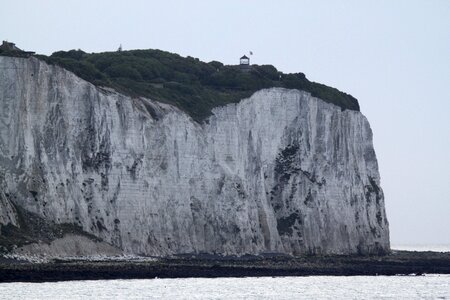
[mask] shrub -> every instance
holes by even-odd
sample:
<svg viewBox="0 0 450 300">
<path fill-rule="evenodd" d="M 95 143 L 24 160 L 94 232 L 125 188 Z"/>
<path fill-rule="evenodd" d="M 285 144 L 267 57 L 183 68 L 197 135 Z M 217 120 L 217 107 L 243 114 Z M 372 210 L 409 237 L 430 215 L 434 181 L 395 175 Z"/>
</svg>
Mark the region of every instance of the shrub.
<svg viewBox="0 0 450 300">
<path fill-rule="evenodd" d="M 41 55 L 35 56 L 51 64 L 56 64 L 97 85 L 109 86 L 123 93 L 133 96 L 142 96 L 175 105 L 189 113 L 195 120 L 200 121 L 210 115 L 212 108 L 230 103 L 237 102 L 260 89 L 274 87 L 281 87 L 304 90 L 323 100 L 338 105 L 343 109 L 360 110 L 357 100 L 350 95 L 324 85 L 309 81 L 303 73 L 283 74 L 272 65 L 253 65 L 250 72 L 242 72 L 239 66 L 228 66 L 216 61 L 205 63 L 193 57 L 184 58 L 177 54 L 156 50 L 138 50 L 87 54 L 83 50 L 56 51 L 49 57 Z"/>
</svg>

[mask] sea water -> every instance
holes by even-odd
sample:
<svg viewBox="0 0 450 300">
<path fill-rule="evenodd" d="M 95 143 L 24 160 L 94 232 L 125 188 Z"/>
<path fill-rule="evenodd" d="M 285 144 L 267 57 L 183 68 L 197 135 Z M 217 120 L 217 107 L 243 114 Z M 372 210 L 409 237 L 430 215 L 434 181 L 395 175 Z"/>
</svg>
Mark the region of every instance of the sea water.
<svg viewBox="0 0 450 300">
<path fill-rule="evenodd" d="M 448 244 L 393 244 L 392 246 L 391 244 L 391 249 L 395 250 L 416 251 L 424 251 L 445 252 L 450 252 L 450 245 Z"/>
<path fill-rule="evenodd" d="M 230 278 L 145 279 L 141 280 L 108 280 L 74 281 L 39 283 L 0 283 L 0 299 L 146 299 L 450 299 L 450 275 L 426 275 L 424 276 L 322 276 L 298 277 L 264 277 Z"/>
</svg>

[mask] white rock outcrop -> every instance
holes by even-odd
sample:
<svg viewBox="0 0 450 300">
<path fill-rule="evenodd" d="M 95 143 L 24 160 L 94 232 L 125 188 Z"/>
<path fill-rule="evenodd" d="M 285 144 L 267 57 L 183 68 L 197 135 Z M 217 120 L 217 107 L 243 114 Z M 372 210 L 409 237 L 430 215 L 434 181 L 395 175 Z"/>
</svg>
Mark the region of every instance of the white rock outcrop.
<svg viewBox="0 0 450 300">
<path fill-rule="evenodd" d="M 178 253 L 254 254 L 272 252 L 292 254 L 313 253 L 372 253 L 389 250 L 389 234 L 376 157 L 372 143 L 372 134 L 368 121 L 360 112 L 345 110 L 316 98 L 303 91 L 274 88 L 260 91 L 238 103 L 216 108 L 204 123 L 199 124 L 177 108 L 146 99 L 133 99 L 110 90 L 96 87 L 61 68 L 49 65 L 35 58 L 0 57 L 0 224 L 16 223 L 17 216 L 14 206 L 19 206 L 49 221 L 78 224 L 86 231 L 122 249 L 126 253 L 163 256 Z"/>
</svg>

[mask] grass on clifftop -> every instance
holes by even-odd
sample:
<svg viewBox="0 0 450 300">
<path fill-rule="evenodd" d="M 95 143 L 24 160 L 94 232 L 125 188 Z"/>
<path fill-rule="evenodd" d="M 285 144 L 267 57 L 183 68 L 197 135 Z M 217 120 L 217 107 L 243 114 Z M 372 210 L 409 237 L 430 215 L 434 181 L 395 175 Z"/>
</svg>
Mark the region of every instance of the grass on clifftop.
<svg viewBox="0 0 450 300">
<path fill-rule="evenodd" d="M 303 90 L 309 92 L 314 96 L 347 109 L 359 111 L 359 104 L 355 98 L 334 88 L 317 83 L 308 81 L 303 73 L 284 74 L 271 65 L 252 65 L 250 72 L 242 72 L 238 65 L 225 65 L 216 61 L 206 63 L 192 57 L 183 57 L 179 55 L 159 50 L 138 50 L 96 53 L 89 54 L 79 50 L 58 51 L 49 56 L 35 55 L 50 64 L 55 64 L 73 72 L 80 77 L 96 85 L 112 87 L 122 93 L 132 96 L 143 96 L 159 101 L 175 105 L 188 113 L 197 121 L 201 121 L 210 115 L 212 108 L 236 102 L 251 95 L 258 90 L 265 88 L 280 87 Z"/>
</svg>

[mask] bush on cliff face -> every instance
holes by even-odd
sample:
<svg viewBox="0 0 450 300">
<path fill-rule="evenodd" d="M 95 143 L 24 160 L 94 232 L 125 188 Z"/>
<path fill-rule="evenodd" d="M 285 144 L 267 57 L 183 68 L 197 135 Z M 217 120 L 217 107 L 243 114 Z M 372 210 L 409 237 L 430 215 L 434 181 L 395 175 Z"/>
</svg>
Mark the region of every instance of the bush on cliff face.
<svg viewBox="0 0 450 300">
<path fill-rule="evenodd" d="M 242 72 L 239 66 L 225 65 L 216 61 L 205 63 L 193 57 L 186 57 L 158 50 L 139 50 L 97 53 L 88 54 L 80 50 L 57 51 L 48 57 L 40 55 L 36 56 L 49 63 L 61 66 L 73 72 L 80 77 L 97 85 L 108 86 L 131 96 L 142 96 L 175 105 L 187 112 L 198 122 L 210 115 L 212 108 L 230 103 L 238 102 L 243 98 L 248 97 L 256 91 L 264 88 L 281 87 L 304 90 L 317 97 L 346 109 L 359 110 L 358 101 L 350 95 L 324 85 L 309 81 L 303 73 L 283 74 L 271 65 L 253 65 L 249 72 Z"/>
</svg>

